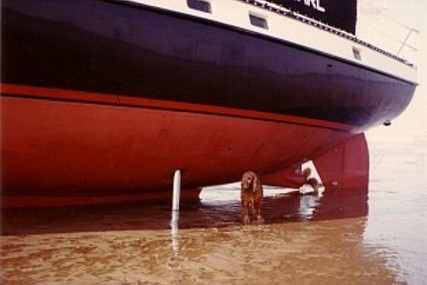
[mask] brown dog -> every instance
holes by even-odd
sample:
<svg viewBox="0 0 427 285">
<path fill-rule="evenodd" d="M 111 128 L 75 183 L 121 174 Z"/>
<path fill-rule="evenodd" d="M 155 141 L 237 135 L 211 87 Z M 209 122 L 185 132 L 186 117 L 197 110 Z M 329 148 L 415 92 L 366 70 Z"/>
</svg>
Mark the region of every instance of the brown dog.
<svg viewBox="0 0 427 285">
<path fill-rule="evenodd" d="M 258 222 L 265 222 L 261 215 L 261 201 L 263 197 L 263 189 L 260 181 L 256 174 L 252 171 L 248 171 L 243 174 L 241 184 L 241 197 L 242 209 L 243 223 L 249 223 L 250 219 L 249 215 L 254 214 Z"/>
</svg>

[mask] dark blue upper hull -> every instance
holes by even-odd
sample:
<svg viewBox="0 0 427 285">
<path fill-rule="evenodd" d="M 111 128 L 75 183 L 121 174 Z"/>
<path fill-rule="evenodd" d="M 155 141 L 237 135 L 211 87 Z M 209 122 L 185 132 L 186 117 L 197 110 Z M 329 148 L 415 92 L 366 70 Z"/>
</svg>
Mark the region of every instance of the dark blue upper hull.
<svg viewBox="0 0 427 285">
<path fill-rule="evenodd" d="M 286 41 L 271 38 L 219 23 L 139 5 L 96 0 L 54 1 L 43 1 L 15 0 L 2 2 L 2 83 L 58 88 L 68 90 L 78 90 L 109 94 L 117 94 L 206 105 L 220 106 L 336 122 L 354 127 L 362 131 L 398 116 L 410 102 L 416 85 L 387 73 L 365 67 L 346 60 Z"/>
</svg>

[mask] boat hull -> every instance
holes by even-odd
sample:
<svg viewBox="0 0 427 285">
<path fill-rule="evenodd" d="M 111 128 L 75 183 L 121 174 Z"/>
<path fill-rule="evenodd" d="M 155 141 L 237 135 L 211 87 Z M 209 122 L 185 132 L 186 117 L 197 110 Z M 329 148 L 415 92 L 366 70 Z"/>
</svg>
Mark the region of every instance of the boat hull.
<svg viewBox="0 0 427 285">
<path fill-rule="evenodd" d="M 294 164 L 315 158 L 363 131 L 398 116 L 410 102 L 416 84 L 300 46 L 255 34 L 222 24 L 145 6 L 106 1 L 43 1 L 36 7 L 32 1 L 2 1 L 3 40 L 2 45 L 2 204 L 13 206 L 62 205 L 69 204 L 148 199 L 169 199 L 172 185 L 172 174 L 179 168 L 183 173 L 183 196 L 195 196 L 199 187 L 235 181 L 248 169 L 263 175 L 276 173 Z"/>
<path fill-rule="evenodd" d="M 3 96 L 1 102 L 3 107 L 2 152 L 3 195 L 9 197 L 16 196 L 13 201 L 22 196 L 32 195 L 37 197 L 68 196 L 94 197 L 119 195 L 134 199 L 142 194 L 153 193 L 143 199 L 167 198 L 172 189 L 172 174 L 179 168 L 183 173 L 183 189 L 194 189 L 198 187 L 239 180 L 242 173 L 249 169 L 262 173 L 270 173 L 315 154 L 324 152 L 327 148 L 351 136 L 348 132 L 310 126 L 298 123 L 298 117 L 291 123 L 281 121 L 279 116 L 273 120 L 246 117 L 240 110 L 221 108 L 216 115 L 198 111 L 205 106 L 182 106 L 168 102 L 146 102 L 133 98 L 121 98 L 122 103 L 128 101 L 126 105 L 117 105 L 110 102 L 81 103 L 25 97 Z M 26 88 L 26 93 L 38 94 L 51 93 L 55 90 Z M 25 88 L 13 86 L 3 86 L 3 90 L 11 92 Z M 82 96 L 80 92 L 67 92 L 67 98 Z M 175 110 L 186 107 L 187 111 Z M 240 113 L 240 118 L 232 115 Z"/>
</svg>

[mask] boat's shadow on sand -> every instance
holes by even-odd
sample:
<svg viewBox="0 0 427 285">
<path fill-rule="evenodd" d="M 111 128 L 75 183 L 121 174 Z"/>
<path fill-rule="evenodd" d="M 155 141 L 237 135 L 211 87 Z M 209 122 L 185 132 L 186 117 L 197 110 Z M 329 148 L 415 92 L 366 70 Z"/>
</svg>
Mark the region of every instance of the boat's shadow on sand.
<svg viewBox="0 0 427 285">
<path fill-rule="evenodd" d="M 172 213 L 170 209 L 170 204 L 134 204 L 83 206 L 15 209 L 2 209 L 1 218 L 1 235 L 18 235 L 79 232 L 92 232 L 126 230 L 163 229 L 171 228 Z M 323 196 L 311 195 L 302 196 L 297 193 L 290 193 L 264 197 L 263 202 L 263 214 L 266 224 L 284 223 L 314 220 L 319 220 L 358 217 L 367 215 L 368 211 L 367 194 L 363 191 L 355 191 L 353 195 L 325 192 Z M 182 203 L 179 213 L 178 227 L 183 229 L 188 228 L 199 228 L 222 227 L 237 225 L 241 225 L 241 210 L 240 201 L 236 200 L 219 201 L 213 200 L 202 200 L 197 203 Z"/>
</svg>

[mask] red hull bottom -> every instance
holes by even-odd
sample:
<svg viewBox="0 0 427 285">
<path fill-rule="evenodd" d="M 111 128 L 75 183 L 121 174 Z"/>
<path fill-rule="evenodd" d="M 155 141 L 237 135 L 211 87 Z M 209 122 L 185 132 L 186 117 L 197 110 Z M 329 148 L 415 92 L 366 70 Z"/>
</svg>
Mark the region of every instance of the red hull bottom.
<svg viewBox="0 0 427 285">
<path fill-rule="evenodd" d="M 328 126 L 334 123 L 310 122 L 304 119 L 282 117 L 272 119 L 256 112 L 247 112 L 222 108 L 212 108 L 206 113 L 208 107 L 166 102 L 146 101 L 121 97 L 96 102 L 99 98 L 92 94 L 91 102 L 54 100 L 37 97 L 41 89 L 26 88 L 25 96 L 10 95 L 15 89 L 11 86 L 2 86 L 2 205 L 6 207 L 29 206 L 41 206 L 170 199 L 173 173 L 177 169 L 182 170 L 183 198 L 197 197 L 199 192 L 200 187 L 237 181 L 244 171 L 253 170 L 266 179 L 262 183 L 283 186 L 295 186 L 300 179 L 293 169 L 308 159 L 314 161 L 327 187 L 363 187 L 366 191 L 369 164 L 366 144 L 363 134 L 355 136 L 351 131 Z M 82 94 L 76 92 L 64 95 L 78 99 Z M 41 90 L 46 94 L 53 91 Z"/>
</svg>

